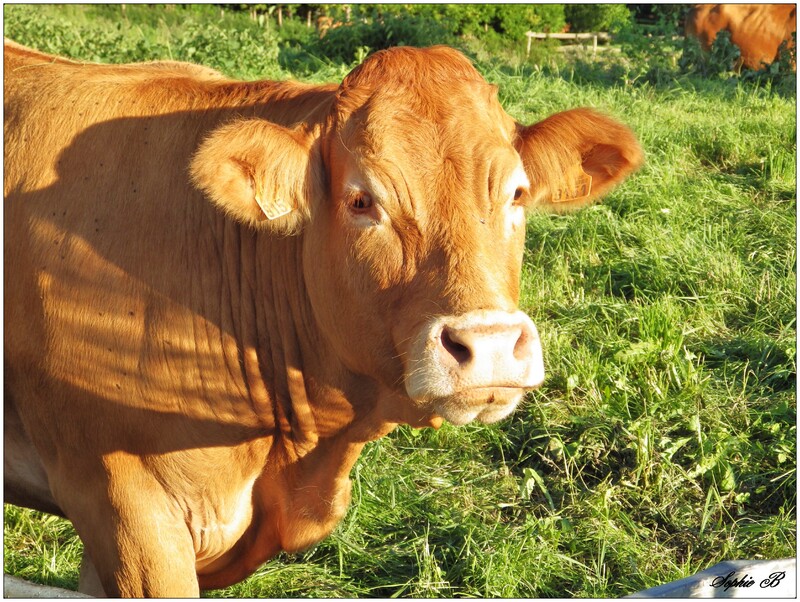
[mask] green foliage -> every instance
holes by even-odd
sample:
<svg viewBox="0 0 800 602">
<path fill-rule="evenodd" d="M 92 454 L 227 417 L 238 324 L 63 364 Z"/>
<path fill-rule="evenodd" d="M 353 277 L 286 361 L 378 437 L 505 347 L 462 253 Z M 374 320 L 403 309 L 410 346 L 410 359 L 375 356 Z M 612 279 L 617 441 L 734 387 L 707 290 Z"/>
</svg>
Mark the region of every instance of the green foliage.
<svg viewBox="0 0 800 602">
<path fill-rule="evenodd" d="M 218 69 L 229 75 L 254 78 L 276 72 L 279 49 L 276 36 L 248 19 L 240 19 L 236 27 L 226 26 L 216 10 L 209 11 L 173 6 L 171 10 L 156 12 L 139 5 L 127 5 L 125 13 L 121 12 L 119 5 L 93 7 L 86 11 L 77 12 L 74 18 L 67 16 L 41 19 L 41 6 L 19 5 L 5 10 L 5 35 L 14 40 L 25 40 L 29 44 L 46 52 L 62 54 L 71 58 L 99 62 L 119 63 L 167 59 L 195 62 Z M 78 10 L 78 6 L 69 8 L 67 13 Z"/>
<path fill-rule="evenodd" d="M 362 60 L 368 53 L 394 46 L 403 45 L 422 47 L 439 43 L 454 42 L 447 30 L 436 22 L 415 16 L 408 17 L 388 16 L 371 23 L 353 22 L 328 30 L 325 36 L 309 44 L 308 50 L 311 54 L 347 64 Z"/>
<path fill-rule="evenodd" d="M 563 5 L 553 4 L 534 5 L 512 4 L 497 4 L 496 9 L 496 17 L 497 29 L 508 37 L 517 40 L 524 40 L 526 31 L 545 32 L 561 32 L 566 24 Z"/>
<path fill-rule="evenodd" d="M 706 76 L 719 76 L 725 74 L 731 74 L 737 67 L 741 58 L 741 51 L 731 40 L 731 34 L 726 29 L 718 33 L 712 44 L 709 52 L 705 52 L 696 38 L 688 36 L 685 41 L 683 53 L 679 64 L 682 69 L 688 71 L 693 71 Z"/>
<path fill-rule="evenodd" d="M 631 15 L 629 10 L 624 4 L 570 4 L 565 6 L 564 10 L 566 21 L 571 24 L 570 32 L 606 32 L 615 33 L 624 27 L 631 24 Z"/>
<path fill-rule="evenodd" d="M 452 33 L 462 35 L 482 36 L 490 31 L 494 32 L 493 24 L 496 16 L 496 4 L 454 4 L 437 7 L 435 18 L 441 21 L 449 20 Z"/>
<path fill-rule="evenodd" d="M 309 28 L 303 21 L 292 19 L 284 19 L 282 27 L 276 30 L 282 43 L 285 45 L 302 47 L 310 45 L 320 38 L 316 28 Z"/>
<path fill-rule="evenodd" d="M 778 57 L 774 64 L 774 70 L 771 65 L 770 70 L 777 74 L 795 71 L 797 59 L 797 31 L 791 33 L 791 42 L 785 40 L 780 44 L 778 52 Z"/>
<path fill-rule="evenodd" d="M 639 23 L 654 27 L 658 30 L 668 30 L 676 33 L 682 31 L 684 19 L 693 6 L 692 4 L 640 4 L 638 5 L 629 5 L 632 9 L 635 20 Z"/>
<path fill-rule="evenodd" d="M 653 26 L 625 26 L 616 39 L 620 53 L 535 67 L 517 61 L 511 45 L 480 6 L 453 9 L 388 7 L 353 7 L 353 25 L 333 29 L 321 40 L 299 20 L 259 27 L 246 12 L 194 7 L 151 7 L 128 4 L 124 18 L 119 6 L 5 6 L 6 36 L 53 53 L 106 61 L 190 57 L 240 77 L 301 77 L 310 81 L 339 80 L 366 51 L 399 40 L 424 44 L 452 40 L 459 32 L 471 34 L 480 71 L 496 85 L 505 109 L 523 124 L 574 106 L 594 106 L 618 116 L 636 131 L 647 153 L 647 166 L 598 205 L 570 215 L 530 215 L 521 285 L 521 308 L 532 316 L 542 336 L 547 378 L 509 420 L 497 425 L 444 426 L 438 431 L 403 428 L 367 446 L 352 473 L 354 503 L 333 535 L 305 554 L 280 555 L 243 583 L 210 595 L 246 597 L 617 597 L 691 574 L 724 559 L 793 557 L 796 549 L 796 98 L 783 62 L 770 72 L 737 75 L 725 67 L 704 72 L 676 39 L 678 10 L 659 5 Z M 36 581 L 75 588 L 81 545 L 68 522 L 6 506 L 4 570 Z M 402 29 L 401 20 L 428 28 L 418 33 Z"/>
<path fill-rule="evenodd" d="M 678 25 L 677 15 L 675 11 L 662 11 L 663 6 L 653 7 L 655 23 L 645 26 L 631 23 L 623 27 L 615 34 L 614 41 L 620 45 L 622 59 L 611 71 L 619 73 L 623 81 L 632 81 L 641 80 L 660 85 L 666 84 L 673 81 L 678 73 L 678 64 L 681 54 L 681 42 L 683 37 Z"/>
</svg>

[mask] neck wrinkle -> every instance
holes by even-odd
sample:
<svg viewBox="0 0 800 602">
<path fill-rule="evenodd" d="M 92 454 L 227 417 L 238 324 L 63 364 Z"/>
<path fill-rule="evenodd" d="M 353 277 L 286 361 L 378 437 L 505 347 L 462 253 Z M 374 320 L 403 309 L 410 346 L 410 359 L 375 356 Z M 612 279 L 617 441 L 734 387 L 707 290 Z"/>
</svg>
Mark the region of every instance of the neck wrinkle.
<svg viewBox="0 0 800 602">
<path fill-rule="evenodd" d="M 267 299 L 257 299 L 260 294 L 257 285 L 257 255 L 258 251 L 257 238 L 253 231 L 237 225 L 238 239 L 240 243 L 237 248 L 225 254 L 229 261 L 234 262 L 241 268 L 239 280 L 229 284 L 233 313 L 238 309 L 238 318 L 235 322 L 236 326 L 236 337 L 239 342 L 241 367 L 252 408 L 259 421 L 270 434 L 275 434 L 276 424 L 273 414 L 270 382 L 274 379 L 269 364 L 264 364 L 261 360 L 260 350 L 264 348 L 268 340 L 266 335 L 268 331 L 263 311 L 258 310 Z"/>
<path fill-rule="evenodd" d="M 240 332 L 245 363 L 244 368 L 252 405 L 261 422 L 275 434 L 290 461 L 303 457 L 316 447 L 320 439 L 334 436 L 344 430 L 354 417 L 354 410 L 342 393 L 343 387 L 337 385 L 342 370 L 320 333 L 306 289 L 302 255 L 303 235 L 276 237 L 264 234 L 252 234 L 252 250 L 242 251 L 250 255 L 251 259 L 242 257 L 242 264 L 252 263 L 252 274 L 243 273 L 242 287 L 247 290 L 250 306 L 254 308 L 255 321 Z"/>
<path fill-rule="evenodd" d="M 270 351 L 274 372 L 274 405 L 275 419 L 287 448 L 291 445 L 298 456 L 306 455 L 318 441 L 318 430 L 311 408 L 306 382 L 305 371 L 316 362 L 309 356 L 308 345 L 304 351 L 301 340 L 308 338 L 307 328 L 310 306 L 306 292 L 302 267 L 302 235 L 287 238 L 261 237 L 266 242 L 259 247 L 260 255 L 270 267 L 263 289 L 269 290 L 268 311 L 274 312 L 274 316 L 268 321 Z"/>
</svg>

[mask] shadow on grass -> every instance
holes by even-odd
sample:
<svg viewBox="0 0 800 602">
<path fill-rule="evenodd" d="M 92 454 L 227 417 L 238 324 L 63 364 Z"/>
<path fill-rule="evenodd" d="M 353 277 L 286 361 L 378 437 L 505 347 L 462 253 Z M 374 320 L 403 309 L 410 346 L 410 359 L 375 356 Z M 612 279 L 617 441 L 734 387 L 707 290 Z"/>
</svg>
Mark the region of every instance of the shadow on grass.
<svg viewBox="0 0 800 602">
<path fill-rule="evenodd" d="M 796 369 L 793 359 L 789 357 L 789 350 L 771 338 L 763 336 L 725 338 L 712 339 L 701 342 L 697 347 L 704 355 L 706 367 L 710 369 L 723 370 L 728 374 L 728 380 L 733 379 L 731 385 L 743 388 L 747 386 L 760 388 L 763 394 L 772 394 L 784 391 L 796 391 Z M 786 415 L 781 418 L 788 421 L 790 408 L 785 408 Z"/>
</svg>

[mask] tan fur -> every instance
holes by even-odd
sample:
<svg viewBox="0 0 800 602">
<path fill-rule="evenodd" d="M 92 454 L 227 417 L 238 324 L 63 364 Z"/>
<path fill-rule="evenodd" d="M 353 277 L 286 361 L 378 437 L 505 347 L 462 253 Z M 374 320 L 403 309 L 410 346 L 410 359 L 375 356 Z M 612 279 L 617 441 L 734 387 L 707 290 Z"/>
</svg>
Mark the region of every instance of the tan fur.
<svg viewBox="0 0 800 602">
<path fill-rule="evenodd" d="M 339 86 L 272 82 L 237 82 L 200 67 L 170 63 L 111 66 L 66 61 L 7 43 L 5 49 L 4 341 L 7 431 L 6 501 L 60 513 L 75 523 L 105 593 L 126 596 L 186 596 L 239 581 L 281 550 L 298 551 L 324 538 L 342 517 L 349 501 L 349 472 L 365 443 L 404 423 L 422 428 L 442 422 L 430 403 L 410 399 L 405 384 L 416 363 L 414 343 L 431 317 L 516 315 L 525 229 L 519 204 L 545 204 L 576 168 L 592 175 L 600 195 L 640 165 L 640 147 L 626 128 L 592 111 L 567 112 L 525 129 L 503 112 L 495 94 L 464 57 L 449 48 L 394 49 L 374 54 Z M 490 387 L 435 401 L 458 419 L 467 401 L 473 414 L 505 395 L 509 412 L 527 384 L 494 389 Z M 259 201 L 290 200 L 293 213 L 273 220 L 261 219 Z M 515 202 L 508 186 L 519 178 L 524 164 L 531 187 Z M 374 203 L 356 211 L 352 201 L 367 192 Z"/>
<path fill-rule="evenodd" d="M 532 207 L 538 209 L 562 211 L 582 206 L 594 199 L 601 197 L 639 166 L 642 159 L 641 150 L 635 138 L 628 128 L 590 109 L 575 109 L 556 114 L 536 124 L 520 129 L 517 147 L 524 159 L 525 168 L 532 182 L 536 183 Z M 571 191 L 575 186 L 575 177 L 583 173 L 589 175 L 592 180 L 590 196 L 571 203 L 567 194 L 564 202 L 553 202 L 554 193 L 559 190 Z"/>
<path fill-rule="evenodd" d="M 730 32 L 732 42 L 739 47 L 741 54 L 740 64 L 750 69 L 759 69 L 777 59 L 781 43 L 786 42 L 789 48 L 793 47 L 792 33 L 796 32 L 796 4 L 701 4 L 694 7 L 687 16 L 685 28 L 687 36 L 696 37 L 706 51 L 710 49 L 718 33 L 723 30 Z"/>
</svg>

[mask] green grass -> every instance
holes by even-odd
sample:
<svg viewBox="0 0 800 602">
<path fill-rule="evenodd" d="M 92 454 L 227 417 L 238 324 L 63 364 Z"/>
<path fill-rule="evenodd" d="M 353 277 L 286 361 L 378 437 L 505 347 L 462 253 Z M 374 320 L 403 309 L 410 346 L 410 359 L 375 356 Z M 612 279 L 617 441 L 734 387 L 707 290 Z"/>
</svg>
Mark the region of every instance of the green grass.
<svg viewBox="0 0 800 602">
<path fill-rule="evenodd" d="M 635 129 L 647 153 L 647 166 L 598 205 L 569 216 L 529 216 L 521 307 L 533 317 L 543 338 L 547 380 L 509 420 L 497 425 L 443 426 L 440 431 L 401 429 L 367 447 L 353 471 L 353 504 L 331 537 L 304 554 L 279 556 L 242 584 L 209 595 L 248 597 L 462 597 L 616 597 L 692 574 L 724 559 L 792 557 L 796 548 L 796 102 L 779 82 L 698 77 L 680 72 L 648 79 L 623 61 L 538 66 L 524 63 L 482 62 L 477 66 L 498 86 L 505 108 L 525 123 L 574 106 L 593 106 L 617 116 Z M 295 77 L 316 81 L 340 79 L 350 66 L 306 54 L 295 42 L 254 28 L 243 15 L 144 7 L 127 5 L 131 28 L 120 28 L 112 7 L 5 7 L 6 35 L 47 51 L 106 61 L 171 58 L 200 60 L 237 77 Z M 42 583 L 76 587 L 81 545 L 68 522 L 6 505 L 4 571 Z"/>
</svg>

